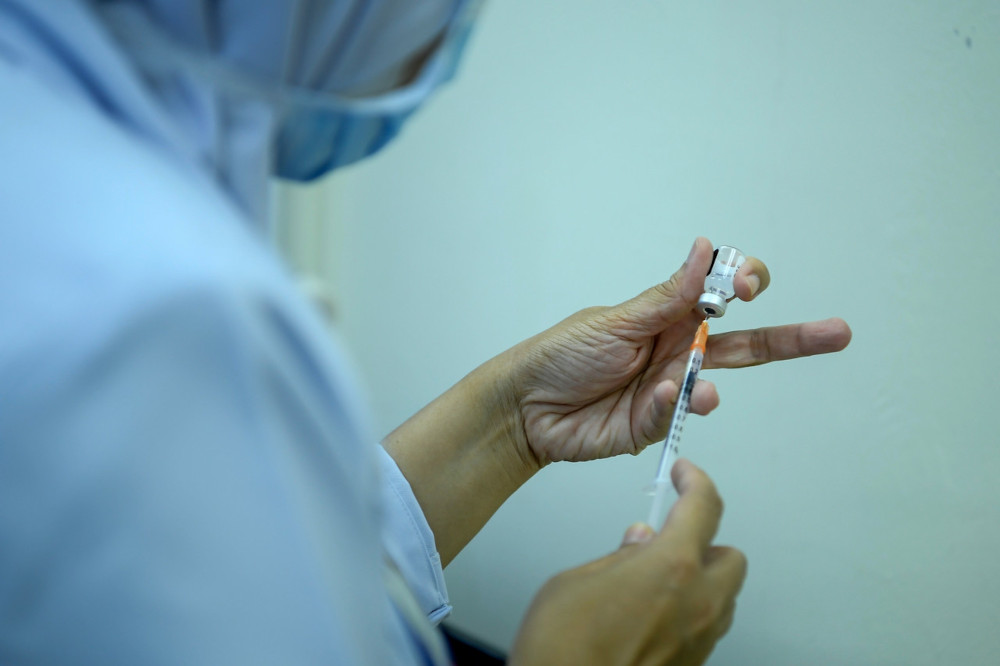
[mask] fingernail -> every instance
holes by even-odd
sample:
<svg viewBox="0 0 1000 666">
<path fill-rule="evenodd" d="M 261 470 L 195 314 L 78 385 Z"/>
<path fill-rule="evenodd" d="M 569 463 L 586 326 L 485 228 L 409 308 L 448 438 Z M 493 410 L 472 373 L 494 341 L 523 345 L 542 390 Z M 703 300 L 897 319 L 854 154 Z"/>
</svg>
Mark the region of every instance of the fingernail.
<svg viewBox="0 0 1000 666">
<path fill-rule="evenodd" d="M 750 274 L 747 278 L 747 283 L 749 287 L 750 291 L 750 296 L 751 298 L 756 294 L 760 287 L 760 278 L 755 274 Z"/>
<path fill-rule="evenodd" d="M 635 523 L 628 528 L 623 539 L 622 545 L 631 545 L 645 543 L 652 539 L 654 532 L 650 526 L 644 523 Z"/>
</svg>

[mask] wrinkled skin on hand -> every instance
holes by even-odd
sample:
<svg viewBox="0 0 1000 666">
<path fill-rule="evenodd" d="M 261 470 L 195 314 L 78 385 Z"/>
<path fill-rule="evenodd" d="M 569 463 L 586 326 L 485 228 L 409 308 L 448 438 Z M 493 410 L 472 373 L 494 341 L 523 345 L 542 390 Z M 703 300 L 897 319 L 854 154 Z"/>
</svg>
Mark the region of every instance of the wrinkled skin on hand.
<svg viewBox="0 0 1000 666">
<path fill-rule="evenodd" d="M 722 512 L 722 502 L 710 479 L 692 464 L 682 459 L 673 468 L 673 479 L 680 496 L 658 535 L 645 525 L 631 527 L 621 548 L 608 556 L 560 574 L 549 581 L 537 595 L 525 617 L 509 661 L 514 666 L 664 665 L 689 666 L 702 664 L 732 623 L 736 599 L 746 575 L 746 560 L 742 553 L 732 548 L 712 545 Z"/>
<path fill-rule="evenodd" d="M 668 280 L 617 306 L 588 308 L 519 345 L 514 386 L 525 446 L 540 464 L 561 460 L 583 461 L 639 451 L 666 436 L 694 333 L 703 318 L 695 307 L 712 260 L 712 244 L 699 237 L 684 265 Z M 850 340 L 850 329 L 841 319 L 710 335 L 703 368 L 736 368 L 842 350 Z M 737 298 L 749 302 L 767 288 L 770 278 L 765 264 L 751 256 L 740 269 L 734 281 Z M 719 404 L 714 385 L 699 380 L 691 396 L 691 411 L 703 415 Z"/>
</svg>

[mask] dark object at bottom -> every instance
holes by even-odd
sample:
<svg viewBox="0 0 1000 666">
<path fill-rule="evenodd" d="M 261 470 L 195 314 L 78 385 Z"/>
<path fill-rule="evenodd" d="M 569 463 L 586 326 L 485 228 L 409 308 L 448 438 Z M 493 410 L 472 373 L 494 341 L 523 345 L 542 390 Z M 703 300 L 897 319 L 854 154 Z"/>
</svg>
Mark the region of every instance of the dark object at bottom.
<svg viewBox="0 0 1000 666">
<path fill-rule="evenodd" d="M 506 655 L 499 650 L 486 644 L 467 633 L 445 624 L 440 627 L 448 643 L 455 666 L 501 666 L 506 663 Z"/>
</svg>

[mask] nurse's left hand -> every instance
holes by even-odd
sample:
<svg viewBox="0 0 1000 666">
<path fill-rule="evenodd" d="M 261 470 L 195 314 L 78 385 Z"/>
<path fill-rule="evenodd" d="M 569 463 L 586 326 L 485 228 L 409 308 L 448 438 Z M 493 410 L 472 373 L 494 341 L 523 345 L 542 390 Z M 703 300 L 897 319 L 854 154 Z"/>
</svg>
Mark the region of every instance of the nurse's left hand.
<svg viewBox="0 0 1000 666">
<path fill-rule="evenodd" d="M 524 442 L 539 464 L 562 460 L 580 461 L 638 452 L 666 436 L 695 331 L 703 318 L 695 307 L 712 260 L 714 246 L 706 239 L 698 238 L 683 266 L 668 280 L 617 306 L 588 308 L 514 348 L 511 380 Z M 703 368 L 736 368 L 842 350 L 850 342 L 851 331 L 843 320 L 831 320 L 710 335 Z M 767 288 L 770 280 L 766 266 L 757 258 L 748 258 L 734 280 L 737 298 L 749 302 Z M 706 415 L 719 404 L 718 394 L 711 383 L 699 380 L 691 395 L 691 411 Z"/>
</svg>

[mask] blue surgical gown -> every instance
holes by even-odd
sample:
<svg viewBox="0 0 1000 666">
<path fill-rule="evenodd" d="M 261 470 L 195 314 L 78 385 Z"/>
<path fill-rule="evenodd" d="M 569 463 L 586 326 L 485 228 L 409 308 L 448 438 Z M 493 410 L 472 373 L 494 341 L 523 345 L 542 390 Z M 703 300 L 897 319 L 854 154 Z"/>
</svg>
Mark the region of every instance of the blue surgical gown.
<svg viewBox="0 0 1000 666">
<path fill-rule="evenodd" d="M 230 100 L 199 76 L 148 71 L 134 61 L 115 34 L 113 11 L 141 11 L 173 39 L 197 52 L 200 2 L 76 2 L 69 0 L 0 0 L 0 663 L 203 664 L 365 664 L 428 663 L 433 657 L 387 582 L 386 568 L 400 572 L 419 608 L 436 621 L 450 610 L 433 536 L 405 479 L 385 452 L 372 444 L 353 375 L 342 350 L 266 241 L 260 194 L 273 167 L 274 110 L 258 100 Z M 213 25 L 230 42 L 224 56 L 259 80 L 288 76 L 288 61 L 307 62 L 317 42 L 345 40 L 348 28 L 378 32 L 379 6 L 405 14 L 405 2 L 273 2 L 331 15 L 296 22 L 310 28 L 293 43 L 267 44 L 253 36 L 278 18 L 244 10 L 259 3 L 204 3 L 230 9 L 232 24 Z M 315 62 L 328 64 L 316 90 L 340 86 L 348 93 L 389 81 L 415 43 L 442 43 L 454 2 L 427 3 L 396 31 L 411 39 L 398 52 L 340 49 L 346 56 L 332 62 L 315 50 Z M 332 15 L 343 6 L 351 10 L 349 27 Z M 370 77 L 351 78 L 373 62 Z"/>
</svg>

